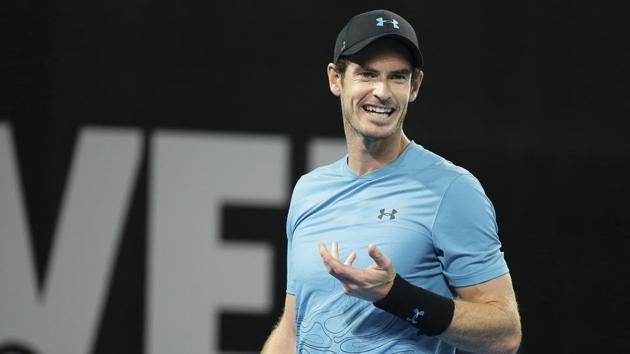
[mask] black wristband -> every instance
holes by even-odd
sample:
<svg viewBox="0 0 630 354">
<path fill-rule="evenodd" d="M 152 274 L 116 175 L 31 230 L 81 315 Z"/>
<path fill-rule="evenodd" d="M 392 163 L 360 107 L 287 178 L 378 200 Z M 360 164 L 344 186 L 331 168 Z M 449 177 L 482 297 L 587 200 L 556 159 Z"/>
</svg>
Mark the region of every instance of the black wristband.
<svg viewBox="0 0 630 354">
<path fill-rule="evenodd" d="M 408 282 L 397 274 L 396 275 L 392 288 L 384 298 L 374 303 L 375 306 L 399 317 L 407 321 L 412 325 L 419 329 L 419 334 L 430 336 L 438 335 L 445 331 L 451 323 L 454 312 L 454 301 L 450 298 L 439 295 L 425 289 L 413 285 Z"/>
</svg>

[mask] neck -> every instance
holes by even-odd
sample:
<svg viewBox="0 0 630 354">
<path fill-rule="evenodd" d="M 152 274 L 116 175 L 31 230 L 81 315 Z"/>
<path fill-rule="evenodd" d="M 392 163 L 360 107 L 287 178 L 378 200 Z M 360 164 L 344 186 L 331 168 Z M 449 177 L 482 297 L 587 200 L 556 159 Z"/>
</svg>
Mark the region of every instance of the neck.
<svg viewBox="0 0 630 354">
<path fill-rule="evenodd" d="M 404 134 L 401 129 L 389 137 L 381 139 L 370 139 L 359 136 L 351 137 L 346 134 L 346 138 L 348 151 L 348 166 L 354 173 L 360 176 L 371 171 L 381 168 L 397 158 L 408 144 L 410 141 Z"/>
</svg>

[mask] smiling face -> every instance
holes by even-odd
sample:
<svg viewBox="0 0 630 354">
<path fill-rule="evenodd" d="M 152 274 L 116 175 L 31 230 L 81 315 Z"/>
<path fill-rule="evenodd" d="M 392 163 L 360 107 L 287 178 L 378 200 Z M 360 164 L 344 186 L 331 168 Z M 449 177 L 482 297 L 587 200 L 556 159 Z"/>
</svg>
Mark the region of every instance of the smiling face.
<svg viewBox="0 0 630 354">
<path fill-rule="evenodd" d="M 389 39 L 382 39 L 376 41 L 351 57 L 343 73 L 333 64 L 329 64 L 328 73 L 331 92 L 340 98 L 345 130 L 347 138 L 359 137 L 371 141 L 389 138 L 401 133 L 403 123 L 407 110 L 408 103 L 416 99 L 422 78 L 422 71 L 413 76 L 411 56 L 407 49 L 397 41 Z"/>
</svg>

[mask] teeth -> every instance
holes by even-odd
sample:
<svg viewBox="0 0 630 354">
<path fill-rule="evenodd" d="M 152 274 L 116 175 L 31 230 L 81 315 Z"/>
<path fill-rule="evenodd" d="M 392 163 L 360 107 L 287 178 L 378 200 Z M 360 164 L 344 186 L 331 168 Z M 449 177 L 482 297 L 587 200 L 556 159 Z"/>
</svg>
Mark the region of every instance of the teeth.
<svg viewBox="0 0 630 354">
<path fill-rule="evenodd" d="M 385 114 L 389 114 L 394 111 L 393 110 L 392 108 L 381 107 L 369 105 L 365 105 L 364 108 L 366 110 L 370 112 Z"/>
</svg>

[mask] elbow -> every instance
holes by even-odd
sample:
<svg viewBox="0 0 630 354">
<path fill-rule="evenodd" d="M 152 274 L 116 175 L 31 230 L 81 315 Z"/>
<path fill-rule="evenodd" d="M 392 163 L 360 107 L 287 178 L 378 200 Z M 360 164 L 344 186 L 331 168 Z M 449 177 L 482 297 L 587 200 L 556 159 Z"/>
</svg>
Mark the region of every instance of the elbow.
<svg viewBox="0 0 630 354">
<path fill-rule="evenodd" d="M 522 338 L 522 331 L 520 317 L 517 312 L 511 324 L 506 329 L 510 328 L 501 339 L 498 344 L 496 350 L 493 354 L 514 354 L 518 353 L 521 344 Z"/>
<path fill-rule="evenodd" d="M 490 353 L 495 354 L 516 354 L 520 348 L 522 337 L 522 333 L 519 327 L 513 334 L 507 335 L 500 341 L 496 344 L 495 349 Z"/>
<path fill-rule="evenodd" d="M 514 337 L 507 340 L 505 344 L 504 351 L 500 352 L 503 354 L 515 354 L 517 353 L 521 343 L 521 337 L 519 332 L 519 335 Z"/>
<path fill-rule="evenodd" d="M 522 337 L 522 330 L 520 320 L 517 316 L 515 328 L 513 333 L 510 337 L 508 342 L 508 349 L 509 349 L 506 353 L 512 354 L 516 354 L 518 351 L 521 345 Z"/>
</svg>

